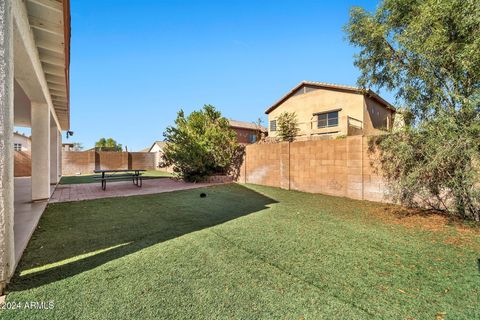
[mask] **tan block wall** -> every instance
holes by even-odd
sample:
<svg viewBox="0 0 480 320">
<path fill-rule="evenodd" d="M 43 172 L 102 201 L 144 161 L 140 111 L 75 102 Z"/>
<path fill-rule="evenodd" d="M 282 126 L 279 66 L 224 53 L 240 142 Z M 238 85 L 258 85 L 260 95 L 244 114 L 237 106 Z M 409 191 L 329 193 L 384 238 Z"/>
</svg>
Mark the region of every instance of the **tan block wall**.
<svg viewBox="0 0 480 320">
<path fill-rule="evenodd" d="M 138 169 L 155 170 L 156 168 L 156 154 L 154 153 L 136 152 L 130 152 L 129 155 L 129 163 L 130 169 Z"/>
<path fill-rule="evenodd" d="M 112 152 L 104 151 L 98 152 L 92 151 L 80 152 L 64 151 L 62 154 L 62 175 L 90 174 L 97 169 L 111 170 L 128 169 L 140 169 L 153 170 L 157 169 L 158 161 L 158 157 L 157 153 L 141 152 Z"/>
<path fill-rule="evenodd" d="M 97 152 L 99 160 L 98 164 L 98 168 L 102 170 L 115 170 L 128 169 L 128 153 L 126 152 L 104 151 L 100 152 Z"/>
<path fill-rule="evenodd" d="M 31 153 L 26 151 L 15 151 L 14 154 L 14 176 L 16 177 L 20 177 L 31 176 Z"/>
<path fill-rule="evenodd" d="M 354 199 L 378 201 L 386 201 L 385 195 L 386 189 L 381 177 L 374 171 L 375 156 L 368 153 L 368 138 L 361 136 L 353 136 L 342 139 L 298 141 L 293 143 L 261 144 L 250 145 L 246 147 L 245 159 L 243 163 L 238 181 L 282 188 L 286 189 L 348 197 Z"/>
<path fill-rule="evenodd" d="M 247 183 L 259 184 L 277 187 L 280 187 L 280 177 L 281 179 L 280 170 L 282 161 L 281 158 L 281 151 L 282 143 L 276 144 L 265 144 L 261 145 L 257 144 L 248 145 L 247 147 L 246 158 L 244 164 L 244 170 L 246 170 L 245 181 Z"/>
<path fill-rule="evenodd" d="M 96 167 L 95 165 L 96 161 L 96 152 L 92 151 L 79 152 L 67 151 L 62 151 L 62 175 L 88 174 L 92 174 Z"/>
</svg>

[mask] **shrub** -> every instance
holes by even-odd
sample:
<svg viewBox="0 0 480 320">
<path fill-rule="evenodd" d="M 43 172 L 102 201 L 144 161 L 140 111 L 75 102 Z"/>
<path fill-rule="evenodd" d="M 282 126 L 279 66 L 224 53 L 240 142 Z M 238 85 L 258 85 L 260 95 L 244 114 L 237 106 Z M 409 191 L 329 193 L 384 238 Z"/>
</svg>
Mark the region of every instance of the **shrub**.
<svg viewBox="0 0 480 320">
<path fill-rule="evenodd" d="M 229 128 L 228 120 L 222 117 L 220 112 L 216 110 L 214 106 L 209 105 L 205 105 L 202 110 L 193 112 L 186 117 L 182 109 L 179 111 L 174 125 L 167 128 L 164 134 L 166 145 L 163 156 L 165 166 L 173 165 L 173 171 L 186 181 L 203 181 L 207 176 L 215 174 L 228 174 L 233 172 L 239 164 L 240 155 L 243 149 L 238 144 L 235 132 Z"/>
</svg>

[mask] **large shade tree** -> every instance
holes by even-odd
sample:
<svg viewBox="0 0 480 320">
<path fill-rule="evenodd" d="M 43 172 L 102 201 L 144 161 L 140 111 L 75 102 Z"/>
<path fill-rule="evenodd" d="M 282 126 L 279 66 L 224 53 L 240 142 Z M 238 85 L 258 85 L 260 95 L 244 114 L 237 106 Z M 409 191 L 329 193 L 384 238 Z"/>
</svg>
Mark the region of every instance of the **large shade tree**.
<svg viewBox="0 0 480 320">
<path fill-rule="evenodd" d="M 392 189 L 394 198 L 406 204 L 428 206 L 480 221 L 479 168 L 480 134 L 480 2 L 476 0 L 383 0 L 374 14 L 357 7 L 351 10 L 349 23 L 345 28 L 350 42 L 360 49 L 355 58 L 355 65 L 362 71 L 358 81 L 360 86 L 382 88 L 395 92 L 397 101 L 413 118 L 412 123 L 378 139 L 376 145 L 379 150 L 382 169 Z"/>
<path fill-rule="evenodd" d="M 241 146 L 237 142 L 236 132 L 230 129 L 228 120 L 220 115 L 222 114 L 211 105 L 205 105 L 201 110 L 193 112 L 186 117 L 183 109 L 179 111 L 174 125 L 167 128 L 164 134 L 166 145 L 163 156 L 164 166 L 173 166 L 173 170 L 182 178 L 188 181 L 200 181 L 213 174 L 229 174 L 236 170 L 241 158 L 242 150 Z"/>
</svg>

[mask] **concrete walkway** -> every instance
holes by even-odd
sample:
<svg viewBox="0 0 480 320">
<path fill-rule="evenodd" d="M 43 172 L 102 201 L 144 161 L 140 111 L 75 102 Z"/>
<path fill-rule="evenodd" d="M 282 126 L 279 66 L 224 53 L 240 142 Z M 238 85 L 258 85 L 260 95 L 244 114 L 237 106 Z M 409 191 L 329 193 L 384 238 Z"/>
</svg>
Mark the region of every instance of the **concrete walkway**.
<svg viewBox="0 0 480 320">
<path fill-rule="evenodd" d="M 14 179 L 14 237 L 15 259 L 17 265 L 29 241 L 47 204 L 47 201 L 31 202 L 31 177 L 18 177 Z M 55 186 L 51 186 L 51 193 L 54 190 Z"/>
<path fill-rule="evenodd" d="M 64 202 L 97 199 L 112 197 L 118 197 L 151 194 L 167 192 L 197 188 L 215 185 L 214 183 L 189 183 L 178 181 L 168 178 L 159 178 L 157 179 L 148 179 L 143 181 L 143 185 L 141 188 L 137 187 L 130 181 L 107 182 L 107 186 L 105 191 L 102 190 L 100 182 L 96 183 L 73 184 L 67 185 L 58 185 L 53 195 L 50 199 L 50 203 Z"/>
</svg>

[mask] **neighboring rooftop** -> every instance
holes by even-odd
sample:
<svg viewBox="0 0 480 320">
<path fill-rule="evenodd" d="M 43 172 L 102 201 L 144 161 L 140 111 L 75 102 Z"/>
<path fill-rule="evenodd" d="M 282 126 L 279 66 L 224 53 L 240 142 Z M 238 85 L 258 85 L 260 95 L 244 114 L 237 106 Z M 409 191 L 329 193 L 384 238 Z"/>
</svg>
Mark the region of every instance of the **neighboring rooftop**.
<svg viewBox="0 0 480 320">
<path fill-rule="evenodd" d="M 245 129 L 258 130 L 259 130 L 263 132 L 269 131 L 266 128 L 262 126 L 258 126 L 257 124 L 250 122 L 239 121 L 230 119 L 229 120 L 230 127 L 237 128 Z"/>
<path fill-rule="evenodd" d="M 23 133 L 16 131 L 14 131 L 14 135 L 22 136 L 28 139 L 31 139 L 31 136 L 29 136 Z"/>
<path fill-rule="evenodd" d="M 166 143 L 165 141 L 155 141 L 150 148 L 148 148 L 147 152 L 150 152 L 152 148 L 156 145 L 160 148 L 163 149 L 165 147 Z"/>
<path fill-rule="evenodd" d="M 365 89 L 357 87 L 344 85 L 334 84 L 322 82 L 302 81 L 290 91 L 279 100 L 271 106 L 265 111 L 265 114 L 268 114 L 289 98 L 297 94 L 299 89 L 303 87 L 306 87 L 323 89 L 340 91 L 365 95 L 375 100 L 387 108 L 396 111 L 394 107 L 388 102 L 382 98 L 376 93 L 370 89 Z"/>
</svg>

